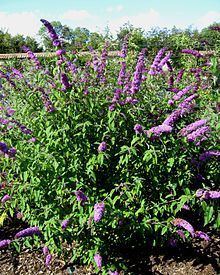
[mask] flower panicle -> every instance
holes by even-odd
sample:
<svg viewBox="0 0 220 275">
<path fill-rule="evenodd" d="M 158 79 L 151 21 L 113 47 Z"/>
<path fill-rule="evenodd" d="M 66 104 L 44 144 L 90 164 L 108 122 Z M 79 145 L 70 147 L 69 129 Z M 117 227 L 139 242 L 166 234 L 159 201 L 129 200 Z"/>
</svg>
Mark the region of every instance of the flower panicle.
<svg viewBox="0 0 220 275">
<path fill-rule="evenodd" d="M 99 202 L 101 203 L 96 203 L 94 206 L 94 220 L 96 223 L 100 221 L 102 218 L 104 213 L 105 207 L 105 206 L 104 202 Z"/>
<path fill-rule="evenodd" d="M 31 236 L 36 235 L 40 235 L 41 233 L 39 229 L 39 227 L 35 226 L 36 227 L 32 227 L 19 231 L 17 234 L 16 232 L 15 239 L 20 238 Z"/>
</svg>

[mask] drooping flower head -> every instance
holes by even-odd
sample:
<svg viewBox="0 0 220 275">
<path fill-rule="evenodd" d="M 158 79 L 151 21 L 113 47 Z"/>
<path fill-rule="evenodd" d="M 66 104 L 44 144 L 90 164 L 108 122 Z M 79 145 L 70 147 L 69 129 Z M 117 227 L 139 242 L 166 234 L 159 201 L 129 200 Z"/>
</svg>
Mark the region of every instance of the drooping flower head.
<svg viewBox="0 0 220 275">
<path fill-rule="evenodd" d="M 199 188 L 196 192 L 196 197 L 203 199 L 219 199 L 220 197 L 220 191 L 211 191 L 200 189 Z"/>
<path fill-rule="evenodd" d="M 203 153 L 199 156 L 199 160 L 201 161 L 205 161 L 210 158 L 213 157 L 219 157 L 220 155 L 220 151 L 214 150 L 209 150 L 211 151 L 207 151 Z"/>
<path fill-rule="evenodd" d="M 103 152 L 107 150 L 107 143 L 104 141 L 100 143 L 98 147 L 98 152 Z"/>
<path fill-rule="evenodd" d="M 102 267 L 102 259 L 101 255 L 97 253 L 96 255 L 95 253 L 94 260 L 98 268 L 101 269 Z"/>
<path fill-rule="evenodd" d="M 99 202 L 101 203 L 96 203 L 94 206 L 94 220 L 96 223 L 100 221 L 103 216 L 105 208 L 105 206 L 104 202 Z"/>
<path fill-rule="evenodd" d="M 75 190 L 75 196 L 76 194 L 77 201 L 82 202 L 84 202 L 88 200 L 88 198 L 81 190 L 77 190 L 76 192 Z"/>
<path fill-rule="evenodd" d="M 16 232 L 15 239 L 20 238 L 31 236 L 36 235 L 40 235 L 41 233 L 39 229 L 39 227 L 35 226 L 36 227 L 32 227 L 19 231 L 17 234 Z"/>
<path fill-rule="evenodd" d="M 200 119 L 202 120 L 198 120 L 192 123 L 181 129 L 179 133 L 181 136 L 185 136 L 196 130 L 201 127 L 205 125 L 206 125 L 207 121 L 206 119 Z"/>
<path fill-rule="evenodd" d="M 136 134 L 139 134 L 143 132 L 143 128 L 142 125 L 138 124 L 137 124 L 134 126 L 134 130 Z"/>
<path fill-rule="evenodd" d="M 195 234 L 196 237 L 199 238 L 203 239 L 207 241 L 210 241 L 211 240 L 209 236 L 204 232 L 200 231 L 196 231 Z"/>
<path fill-rule="evenodd" d="M 44 246 L 42 250 L 43 254 L 46 256 L 48 253 L 49 255 L 49 250 L 47 246 Z"/>
<path fill-rule="evenodd" d="M 11 199 L 11 195 L 10 197 L 7 193 L 6 196 L 5 194 L 1 200 L 2 205 L 3 204 Z"/>
<path fill-rule="evenodd" d="M 70 223 L 69 219 L 66 219 L 62 221 L 61 226 L 62 230 L 65 230 L 69 224 Z"/>
<path fill-rule="evenodd" d="M 53 255 L 49 254 L 47 256 L 46 254 L 45 263 L 45 264 L 48 269 L 50 265 L 52 260 L 52 256 Z"/>
<path fill-rule="evenodd" d="M 194 233 L 195 233 L 193 226 L 188 222 L 186 220 L 179 218 L 177 218 L 173 220 L 172 223 L 176 226 L 181 227 L 188 231 L 192 236 L 193 237 L 194 237 Z"/>
<path fill-rule="evenodd" d="M 7 239 L 0 241 L 0 249 L 6 248 L 11 242 L 11 240 Z"/>
<path fill-rule="evenodd" d="M 185 54 L 189 54 L 194 56 L 198 58 L 200 58 L 204 56 L 196 50 L 188 49 L 183 49 L 181 52 Z"/>
<path fill-rule="evenodd" d="M 153 127 L 147 131 L 146 132 L 147 136 L 159 137 L 162 133 L 168 133 L 172 132 L 172 129 L 174 129 L 170 126 L 166 124 L 164 124 L 157 126 Z"/>
</svg>

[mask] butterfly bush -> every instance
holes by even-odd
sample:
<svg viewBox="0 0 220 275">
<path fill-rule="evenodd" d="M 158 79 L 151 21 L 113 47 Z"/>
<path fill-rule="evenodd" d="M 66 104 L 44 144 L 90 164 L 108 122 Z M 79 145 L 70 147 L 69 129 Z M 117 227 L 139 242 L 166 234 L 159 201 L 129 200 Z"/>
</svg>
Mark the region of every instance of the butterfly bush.
<svg viewBox="0 0 220 275">
<path fill-rule="evenodd" d="M 152 54 L 149 49 L 146 57 L 146 50 L 129 52 L 128 41 L 125 41 L 118 56 L 111 57 L 108 52 L 111 46 L 108 42 L 96 51 L 90 48 L 88 55 L 82 56 L 76 52 L 67 52 L 51 24 L 47 20 L 42 21 L 54 46 L 55 55 L 52 59 L 42 62 L 26 47 L 29 59 L 15 62 L 10 66 L 0 66 L 3 93 L 0 97 L 0 125 L 2 137 L 0 142 L 1 178 L 0 191 L 3 211 L 18 218 L 27 223 L 29 228 L 17 232 L 12 240 L 1 240 L 1 247 L 24 245 L 41 248 L 46 266 L 50 267 L 53 255 L 58 254 L 71 260 L 73 264 L 93 265 L 95 270 L 101 269 L 106 274 L 119 274 L 118 270 L 126 271 L 127 263 L 117 252 L 126 243 L 126 250 L 136 246 L 137 237 L 144 246 L 149 245 L 149 241 L 156 244 L 164 244 L 168 241 L 174 245 L 178 245 L 177 241 L 190 242 L 194 237 L 206 240 L 211 238 L 202 227 L 203 223 L 215 229 L 217 224 L 217 210 L 219 195 L 216 183 L 218 179 L 218 161 L 219 153 L 217 145 L 217 115 L 215 106 L 216 92 L 212 87 L 212 75 L 210 66 L 202 66 L 210 59 L 200 58 L 195 60 L 191 51 L 186 62 L 182 55 L 180 63 L 170 49 L 162 48 L 150 64 Z M 210 206 L 213 213 L 209 220 Z M 203 89 L 206 84 L 208 90 Z"/>
</svg>

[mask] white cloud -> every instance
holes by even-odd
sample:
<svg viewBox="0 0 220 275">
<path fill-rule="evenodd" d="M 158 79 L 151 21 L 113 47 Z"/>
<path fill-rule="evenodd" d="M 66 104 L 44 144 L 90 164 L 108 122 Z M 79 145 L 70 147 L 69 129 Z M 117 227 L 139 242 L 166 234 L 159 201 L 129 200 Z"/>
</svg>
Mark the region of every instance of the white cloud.
<svg viewBox="0 0 220 275">
<path fill-rule="evenodd" d="M 61 17 L 64 19 L 75 21 L 83 21 L 87 19 L 92 19 L 94 16 L 89 13 L 88 11 L 84 10 L 68 10 L 70 11 L 66 11 Z"/>
<path fill-rule="evenodd" d="M 7 30 L 13 35 L 20 34 L 34 36 L 38 31 L 41 25 L 40 19 L 36 12 L 21 12 L 13 13 L 1 12 L 0 10 L 0 27 Z"/>
<path fill-rule="evenodd" d="M 121 12 L 124 8 L 124 6 L 120 4 L 116 6 L 110 6 L 106 8 L 106 11 L 109 13 L 117 12 Z"/>
<path fill-rule="evenodd" d="M 108 24 L 111 30 L 114 34 L 119 28 L 119 27 L 128 22 L 132 24 L 135 27 L 140 27 L 144 29 L 149 29 L 149 28 L 154 26 L 158 26 L 162 24 L 162 19 L 161 21 L 160 13 L 153 9 L 150 9 L 150 10 L 138 13 L 135 15 L 127 16 L 123 16 L 117 19 L 110 21 L 109 24 Z"/>
<path fill-rule="evenodd" d="M 208 12 L 198 19 L 196 23 L 194 24 L 200 29 L 206 27 L 215 22 L 220 22 L 220 12 L 214 11 L 210 11 Z"/>
<path fill-rule="evenodd" d="M 123 5 L 117 5 L 116 7 L 116 11 L 120 12 L 124 9 Z"/>
</svg>

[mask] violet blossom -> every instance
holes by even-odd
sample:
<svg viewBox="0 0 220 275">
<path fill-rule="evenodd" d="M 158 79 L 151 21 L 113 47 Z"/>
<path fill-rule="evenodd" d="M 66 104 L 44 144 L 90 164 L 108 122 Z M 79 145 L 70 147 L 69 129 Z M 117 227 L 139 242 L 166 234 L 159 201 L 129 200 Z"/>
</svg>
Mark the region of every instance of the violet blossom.
<svg viewBox="0 0 220 275">
<path fill-rule="evenodd" d="M 96 223 L 100 221 L 103 216 L 105 208 L 105 206 L 104 202 L 99 202 L 101 203 L 96 203 L 94 206 L 94 220 Z"/>
<path fill-rule="evenodd" d="M 144 69 L 144 61 L 146 50 L 147 49 L 143 49 L 139 55 L 137 63 L 133 77 L 133 79 L 131 83 L 130 94 L 135 94 L 139 91 L 141 83 L 142 83 L 142 76 Z"/>
<path fill-rule="evenodd" d="M 178 72 L 177 77 L 175 81 L 177 83 L 181 81 L 184 73 L 185 71 L 185 69 L 182 69 Z"/>
<path fill-rule="evenodd" d="M 77 200 L 77 201 L 82 202 L 84 202 L 88 200 L 88 197 L 80 190 L 78 190 L 74 192 L 76 196 Z"/>
<path fill-rule="evenodd" d="M 39 229 L 39 227 L 35 226 L 36 227 L 32 227 L 19 231 L 17 234 L 16 232 L 15 239 L 17 238 L 21 238 L 35 235 L 40 235 L 41 233 Z"/>
<path fill-rule="evenodd" d="M 187 86 L 183 89 L 177 93 L 173 96 L 173 100 L 177 101 L 178 100 L 179 100 L 193 88 L 193 87 L 194 86 L 191 85 Z"/>
<path fill-rule="evenodd" d="M 161 49 L 160 49 L 155 58 L 154 59 L 154 60 L 151 66 L 149 72 L 148 70 L 148 74 L 153 75 L 155 75 L 159 73 L 160 71 L 159 67 L 158 66 L 162 58 L 162 57 L 167 49 L 168 48 L 163 48 Z"/>
<path fill-rule="evenodd" d="M 46 28 L 51 39 L 53 41 L 53 45 L 59 47 L 57 46 L 61 46 L 61 43 L 58 37 L 58 36 L 55 31 L 52 25 L 51 24 L 51 23 L 44 19 L 39 20 L 43 23 Z"/>
<path fill-rule="evenodd" d="M 32 60 L 35 65 L 36 70 L 37 69 L 40 69 L 41 67 L 41 65 L 38 59 L 34 53 L 26 46 L 24 46 L 22 47 L 23 51 L 27 53 L 29 58 Z"/>
<path fill-rule="evenodd" d="M 95 253 L 94 260 L 98 268 L 101 269 L 102 267 L 102 256 L 101 258 L 100 254 L 97 253 L 96 255 Z"/>
<path fill-rule="evenodd" d="M 186 136 L 188 141 L 191 142 L 197 141 L 195 140 L 204 136 L 203 135 L 207 133 L 208 132 L 210 132 L 210 127 L 208 126 L 204 126 L 200 128 L 199 128 Z"/>
<path fill-rule="evenodd" d="M 11 242 L 11 240 L 7 239 L 0 241 L 0 249 L 6 248 Z"/>
<path fill-rule="evenodd" d="M 98 152 L 103 152 L 107 150 L 107 145 L 105 141 L 104 141 L 100 143 L 98 147 Z"/>
<path fill-rule="evenodd" d="M 157 126 L 151 128 L 150 130 L 146 131 L 146 134 L 149 136 L 158 137 L 163 133 L 168 133 L 172 132 L 172 127 L 168 125 L 164 124 Z"/>
<path fill-rule="evenodd" d="M 220 197 L 220 191 L 209 191 L 201 189 L 200 189 L 196 191 L 196 197 L 204 199 L 219 199 Z"/>
<path fill-rule="evenodd" d="M 209 158 L 214 157 L 212 156 L 219 157 L 220 155 L 220 151 L 214 150 L 209 150 L 211 151 L 207 151 L 203 153 L 199 156 L 199 160 L 201 161 L 205 161 Z"/>
<path fill-rule="evenodd" d="M 46 256 L 48 253 L 49 255 L 49 250 L 47 246 L 44 246 L 42 250 L 43 254 Z"/>
<path fill-rule="evenodd" d="M 178 105 L 178 108 L 187 108 L 189 103 L 193 100 L 198 97 L 198 94 L 194 94 L 188 97 L 182 102 Z"/>
<path fill-rule="evenodd" d="M 200 231 L 196 231 L 195 234 L 196 237 L 206 240 L 206 241 L 210 241 L 211 240 L 209 236 L 204 232 Z"/>
<path fill-rule="evenodd" d="M 48 269 L 50 265 L 52 260 L 52 256 L 53 255 L 49 254 L 47 256 L 46 254 L 45 263 L 45 264 Z"/>
<path fill-rule="evenodd" d="M 138 134 L 142 133 L 143 132 L 143 128 L 142 125 L 138 124 L 135 124 L 134 129 L 135 133 Z"/>
<path fill-rule="evenodd" d="M 126 58 L 128 49 L 128 36 L 129 35 L 125 36 L 124 41 L 122 45 L 121 51 L 119 53 L 119 57 L 124 58 Z"/>
<path fill-rule="evenodd" d="M 176 121 L 180 118 L 181 114 L 181 109 L 177 109 L 175 110 L 164 120 L 163 124 L 171 126 L 173 126 Z"/>
<path fill-rule="evenodd" d="M 62 230 L 65 230 L 69 224 L 70 223 L 69 219 L 64 220 L 62 221 L 61 226 Z"/>
<path fill-rule="evenodd" d="M 183 53 L 192 55 L 198 58 L 200 58 L 204 56 L 200 53 L 198 52 L 200 51 L 189 49 L 183 49 L 181 52 Z"/>
<path fill-rule="evenodd" d="M 71 88 L 71 86 L 68 79 L 67 75 L 65 73 L 61 73 L 61 82 L 63 85 L 63 89 L 64 91 L 70 88 Z"/>
<path fill-rule="evenodd" d="M 195 122 L 188 125 L 180 130 L 179 134 L 182 136 L 185 136 L 201 127 L 205 125 L 206 125 L 207 121 L 206 119 L 202 119 L 195 121 Z"/>
<path fill-rule="evenodd" d="M 2 205 L 3 204 L 11 199 L 11 196 L 7 194 L 3 196 L 1 200 Z"/>
<path fill-rule="evenodd" d="M 122 86 L 125 82 L 126 76 L 126 62 L 121 62 L 121 68 L 119 74 L 117 84 Z"/>
<path fill-rule="evenodd" d="M 8 145 L 7 147 L 6 143 L 2 142 L 0 142 L 0 151 L 3 153 L 7 153 L 8 151 Z"/>
<path fill-rule="evenodd" d="M 193 226 L 190 223 L 185 220 L 180 218 L 177 218 L 173 220 L 172 223 L 176 226 L 181 227 L 188 231 L 192 236 L 193 238 L 195 233 Z"/>
</svg>

